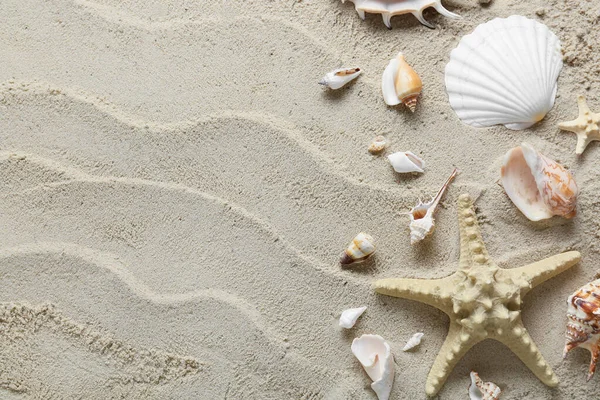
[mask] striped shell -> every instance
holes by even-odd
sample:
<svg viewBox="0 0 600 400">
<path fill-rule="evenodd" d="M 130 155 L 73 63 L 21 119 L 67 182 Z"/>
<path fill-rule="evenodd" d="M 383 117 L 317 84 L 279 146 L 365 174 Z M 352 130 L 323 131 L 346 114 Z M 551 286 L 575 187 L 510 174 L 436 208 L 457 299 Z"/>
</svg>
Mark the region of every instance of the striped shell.
<svg viewBox="0 0 600 400">
<path fill-rule="evenodd" d="M 470 400 L 497 400 L 500 398 L 501 390 L 498 386 L 491 382 L 483 382 L 479 376 L 477 372 L 473 371 L 470 373 L 471 383 L 469 387 L 469 392 Z"/>
<path fill-rule="evenodd" d="M 560 41 L 545 25 L 522 16 L 513 16 L 504 19 L 498 18 L 478 26 L 471 34 L 464 36 L 455 50 L 451 51 L 450 60 L 445 69 L 445 83 L 451 106 L 464 123 L 477 127 L 484 127 L 501 124 L 510 129 L 518 130 L 527 128 L 541 120 L 553 106 L 557 90 L 557 80 L 563 64 Z"/>
<path fill-rule="evenodd" d="M 355 237 L 346 249 L 342 255 L 340 261 L 341 265 L 346 265 L 361 262 L 365 260 L 373 254 L 375 250 L 374 240 L 369 234 L 362 232 Z"/>
</svg>

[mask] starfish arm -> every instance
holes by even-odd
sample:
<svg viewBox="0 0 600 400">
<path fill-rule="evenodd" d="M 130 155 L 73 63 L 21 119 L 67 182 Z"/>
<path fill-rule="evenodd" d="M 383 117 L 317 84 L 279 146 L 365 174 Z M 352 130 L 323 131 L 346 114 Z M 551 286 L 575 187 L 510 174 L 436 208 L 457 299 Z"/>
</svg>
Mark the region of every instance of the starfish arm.
<svg viewBox="0 0 600 400">
<path fill-rule="evenodd" d="M 530 290 L 534 287 L 555 276 L 563 272 L 576 264 L 580 261 L 581 255 L 578 251 L 571 251 L 556 255 L 534 263 L 521 267 L 502 271 L 507 274 L 517 284 L 521 286 L 521 296 L 523 297 Z"/>
<path fill-rule="evenodd" d="M 562 130 L 564 130 L 579 134 L 582 130 L 586 129 L 581 127 L 581 121 L 578 119 L 570 121 L 562 122 L 560 122 L 558 126 Z"/>
<path fill-rule="evenodd" d="M 594 140 L 599 140 L 588 136 L 584 133 L 578 133 L 577 136 L 578 138 L 576 148 L 576 154 L 579 155 L 583 154 L 583 153 L 589 144 L 590 143 Z"/>
<path fill-rule="evenodd" d="M 536 376 L 541 381 L 552 388 L 558 385 L 558 379 L 550 366 L 545 360 L 529 334 L 519 319 L 518 323 L 512 330 L 505 335 L 494 338 L 507 346 Z"/>
<path fill-rule="evenodd" d="M 451 322 L 448 334 L 445 341 L 440 350 L 429 373 L 426 384 L 426 392 L 428 396 L 433 396 L 437 394 L 445 382 L 455 366 L 468 351 L 472 347 L 480 341 L 476 336 L 467 334 L 457 322 Z"/>
<path fill-rule="evenodd" d="M 473 201 L 469 195 L 460 195 L 458 202 L 458 216 L 460 235 L 460 252 L 459 269 L 467 274 L 472 266 L 487 262 L 490 259 L 483 241 L 475 212 Z"/>
<path fill-rule="evenodd" d="M 373 286 L 376 292 L 382 294 L 421 302 L 433 306 L 450 315 L 452 309 L 451 302 L 451 293 L 447 290 L 453 287 L 452 276 L 444 278 L 432 280 L 418 279 L 408 279 L 396 278 L 384 279 L 376 281 Z"/>
<path fill-rule="evenodd" d="M 590 113 L 590 110 L 587 104 L 585 96 L 581 95 L 579 95 L 577 99 L 578 106 L 579 110 L 579 116 L 587 114 L 585 113 Z"/>
</svg>

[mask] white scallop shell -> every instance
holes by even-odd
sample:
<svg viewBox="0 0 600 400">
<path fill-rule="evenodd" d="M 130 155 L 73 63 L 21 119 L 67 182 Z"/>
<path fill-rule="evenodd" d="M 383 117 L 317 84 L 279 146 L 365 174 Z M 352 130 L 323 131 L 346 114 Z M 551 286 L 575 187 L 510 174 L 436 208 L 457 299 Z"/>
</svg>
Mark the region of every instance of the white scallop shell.
<svg viewBox="0 0 600 400">
<path fill-rule="evenodd" d="M 423 336 L 424 336 L 424 333 L 418 332 L 413 335 L 406 344 L 403 349 L 405 352 L 414 348 L 420 344 Z"/>
<path fill-rule="evenodd" d="M 416 172 L 423 173 L 424 171 L 425 162 L 421 158 L 417 156 L 413 153 L 409 151 L 405 152 L 398 152 L 388 155 L 388 159 L 394 169 L 398 173 L 405 173 Z"/>
<path fill-rule="evenodd" d="M 373 382 L 371 387 L 377 395 L 379 400 L 388 400 L 391 391 L 394 379 L 394 367 L 393 356 L 391 352 L 389 344 L 379 335 L 374 335 L 366 334 L 353 340 L 351 347 L 353 353 L 359 361 Z"/>
<path fill-rule="evenodd" d="M 362 72 L 361 68 L 355 67 L 357 68 L 342 68 L 334 70 L 326 74 L 318 83 L 334 90 L 342 87 L 351 81 L 357 78 Z"/>
<path fill-rule="evenodd" d="M 470 34 L 462 38 L 457 48 L 451 52 L 450 61 L 445 68 L 445 81 L 450 103 L 460 119 L 466 124 L 477 127 L 484 127 L 501 124 L 510 129 L 518 130 L 527 128 L 541 120 L 553 106 L 557 90 L 557 80 L 563 64 L 559 39 L 545 25 L 522 16 L 512 16 L 505 19 L 497 18 L 479 26 Z"/>
<path fill-rule="evenodd" d="M 443 7 L 440 0 L 349 0 L 355 4 L 355 8 L 361 19 L 365 20 L 365 12 L 372 13 L 378 13 L 382 15 L 383 21 L 386 26 L 391 30 L 391 17 L 395 15 L 408 14 L 412 14 L 424 25 L 433 29 L 435 26 L 426 21 L 422 14 L 425 9 L 430 7 L 434 7 L 438 13 L 447 17 L 455 19 L 461 17 L 449 11 Z M 342 4 L 346 1 L 342 0 Z"/>
<path fill-rule="evenodd" d="M 348 309 L 343 311 L 340 317 L 339 322 L 339 326 L 348 329 L 352 328 L 355 324 L 358 318 L 363 314 L 367 307 L 363 305 L 363 307 Z"/>
</svg>

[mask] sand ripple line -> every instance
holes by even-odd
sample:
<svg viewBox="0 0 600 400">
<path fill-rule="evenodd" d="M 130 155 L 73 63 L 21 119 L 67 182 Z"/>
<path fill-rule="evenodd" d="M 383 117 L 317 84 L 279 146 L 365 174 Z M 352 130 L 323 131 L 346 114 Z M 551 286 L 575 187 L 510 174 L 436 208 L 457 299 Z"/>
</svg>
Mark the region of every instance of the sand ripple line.
<svg viewBox="0 0 600 400">
<path fill-rule="evenodd" d="M 27 337 L 35 335 L 42 329 L 48 329 L 52 332 L 66 336 L 75 340 L 89 351 L 107 358 L 113 363 L 117 364 L 124 372 L 110 378 L 122 384 L 135 383 L 144 383 L 157 384 L 195 374 L 202 369 L 204 364 L 192 357 L 184 357 L 154 349 L 139 349 L 118 340 L 106 334 L 90 329 L 88 325 L 79 323 L 65 316 L 51 304 L 44 304 L 32 306 L 26 304 L 0 303 L 0 343 L 4 342 L 1 350 L 18 358 L 23 355 L 14 352 L 23 352 L 19 345 L 24 342 Z M 3 371 L 7 373 L 0 380 L 0 386 L 18 392 L 27 392 L 26 384 L 20 382 L 19 376 L 11 377 L 10 371 Z"/>
<path fill-rule="evenodd" d="M 78 102 L 91 105 L 104 114 L 127 126 L 144 131 L 148 131 L 156 133 L 166 133 L 179 134 L 203 124 L 221 120 L 242 120 L 268 127 L 281 133 L 294 142 L 303 150 L 328 174 L 334 175 L 354 186 L 362 187 L 404 197 L 406 193 L 397 187 L 366 182 L 362 181 L 347 173 L 345 169 L 300 133 L 300 128 L 286 120 L 265 112 L 246 112 L 230 110 L 224 110 L 216 114 L 207 115 L 201 118 L 170 123 L 163 123 L 145 120 L 139 117 L 120 110 L 116 105 L 103 98 L 67 88 L 60 88 L 34 81 L 18 81 L 13 80 L 3 83 L 0 92 L 0 103 L 7 105 L 11 103 L 11 97 L 19 93 L 34 94 L 52 97 L 63 96 Z"/>
</svg>

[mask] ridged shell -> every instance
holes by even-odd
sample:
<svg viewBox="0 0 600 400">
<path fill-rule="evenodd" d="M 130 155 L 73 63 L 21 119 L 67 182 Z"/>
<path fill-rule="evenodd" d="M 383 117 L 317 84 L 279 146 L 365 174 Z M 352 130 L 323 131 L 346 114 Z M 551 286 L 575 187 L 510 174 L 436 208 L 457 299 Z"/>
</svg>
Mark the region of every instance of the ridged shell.
<svg viewBox="0 0 600 400">
<path fill-rule="evenodd" d="M 355 237 L 344 252 L 341 257 L 340 262 L 343 265 L 351 264 L 361 262 L 365 260 L 373 254 L 375 250 L 374 240 L 369 234 L 362 232 Z"/>
<path fill-rule="evenodd" d="M 529 220 L 536 221 L 549 218 L 555 215 L 571 218 L 576 215 L 576 208 L 578 189 L 572 174 L 559 164 L 543 155 L 524 142 L 521 146 L 512 149 L 505 155 L 501 171 L 502 184 L 508 196 L 519 209 Z"/>
<path fill-rule="evenodd" d="M 394 59 L 391 59 L 382 76 L 382 91 L 384 99 L 387 105 L 394 106 L 402 103 L 413 112 L 415 111 L 419 95 L 421 94 L 422 88 L 422 80 L 410 65 L 406 61 L 401 51 Z"/>
<path fill-rule="evenodd" d="M 380 335 L 374 335 L 366 334 L 354 339 L 351 346 L 351 350 L 373 382 L 370 387 L 376 392 L 379 400 L 388 400 L 393 385 L 394 377 L 394 365 L 393 356 L 389 345 Z"/>
<path fill-rule="evenodd" d="M 386 26 L 391 30 L 391 17 L 395 15 L 399 15 L 411 13 L 424 25 L 432 29 L 436 27 L 425 20 L 422 13 L 426 8 L 433 7 L 441 14 L 449 18 L 460 18 L 460 16 L 449 11 L 443 7 L 440 0 L 349 0 L 355 4 L 355 8 L 361 19 L 365 20 L 365 13 L 378 13 L 382 15 L 383 21 Z M 342 4 L 346 1 L 342 0 Z"/>
<path fill-rule="evenodd" d="M 342 87 L 351 81 L 357 78 L 362 72 L 360 68 L 340 68 L 342 69 L 337 69 L 326 74 L 319 83 L 320 84 L 334 90 Z"/>
<path fill-rule="evenodd" d="M 498 386 L 491 382 L 483 382 L 475 371 L 470 372 L 471 383 L 469 387 L 469 392 L 470 400 L 497 400 L 500 398 L 501 390 Z"/>
<path fill-rule="evenodd" d="M 477 27 L 474 32 L 463 37 L 456 49 L 451 52 L 450 61 L 445 68 L 445 82 L 451 106 L 464 123 L 477 127 L 484 127 L 501 124 L 512 130 L 525 129 L 541 120 L 553 106 L 557 90 L 557 80 L 563 64 L 560 41 L 545 25 L 522 16 L 512 16 L 505 19 L 498 18 Z"/>
<path fill-rule="evenodd" d="M 390 163 L 394 169 L 397 173 L 409 173 L 414 172 L 423 173 L 424 171 L 425 163 L 422 159 L 411 152 L 407 151 L 408 152 L 398 152 L 388 155 L 388 159 Z"/>
<path fill-rule="evenodd" d="M 596 368 L 596 364 L 600 355 L 600 279 L 589 283 L 578 290 L 568 298 L 566 341 L 563 355 L 565 358 L 569 351 L 576 347 L 581 347 L 586 349 L 591 352 L 591 360 L 588 373 L 587 380 L 591 379 L 594 374 Z"/>
<path fill-rule="evenodd" d="M 367 308 L 366 305 L 362 307 L 349 309 L 343 311 L 340 317 L 339 322 L 339 326 L 344 328 L 349 329 L 353 327 L 360 316 L 364 313 Z"/>
</svg>

